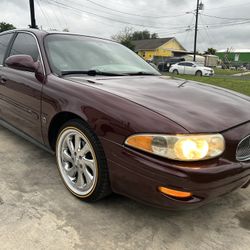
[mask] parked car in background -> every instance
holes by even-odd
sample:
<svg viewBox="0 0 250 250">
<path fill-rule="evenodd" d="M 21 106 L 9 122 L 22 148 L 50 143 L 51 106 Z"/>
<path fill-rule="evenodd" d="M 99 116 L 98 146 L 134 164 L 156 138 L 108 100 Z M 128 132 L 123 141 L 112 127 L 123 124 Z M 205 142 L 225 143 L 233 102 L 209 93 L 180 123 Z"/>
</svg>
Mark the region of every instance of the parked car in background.
<svg viewBox="0 0 250 250">
<path fill-rule="evenodd" d="M 30 29 L 8 31 L 0 34 L 0 123 L 15 132 L 55 155 L 60 175 L 64 184 L 72 194 L 86 201 L 96 201 L 108 195 L 113 191 L 155 206 L 166 208 L 192 208 L 200 206 L 215 198 L 239 188 L 245 188 L 249 185 L 250 173 L 250 111 L 250 98 L 235 92 L 200 83 L 163 76 L 145 61 L 129 49 L 115 42 L 98 38 L 67 33 L 48 32 Z M 35 155 L 31 153 L 31 160 L 36 162 Z"/>
<path fill-rule="evenodd" d="M 180 57 L 170 57 L 166 59 L 164 59 L 164 62 L 162 62 L 158 63 L 158 70 L 161 72 L 169 72 L 170 67 L 175 64 L 182 61 L 185 61 L 185 59 Z"/>
<path fill-rule="evenodd" d="M 184 61 L 186 62 L 182 62 L 172 65 L 169 71 L 170 73 L 179 74 L 184 74 L 200 76 L 212 76 L 214 75 L 214 71 L 212 68 L 206 67 L 202 65 L 195 62 L 194 62 Z"/>
</svg>

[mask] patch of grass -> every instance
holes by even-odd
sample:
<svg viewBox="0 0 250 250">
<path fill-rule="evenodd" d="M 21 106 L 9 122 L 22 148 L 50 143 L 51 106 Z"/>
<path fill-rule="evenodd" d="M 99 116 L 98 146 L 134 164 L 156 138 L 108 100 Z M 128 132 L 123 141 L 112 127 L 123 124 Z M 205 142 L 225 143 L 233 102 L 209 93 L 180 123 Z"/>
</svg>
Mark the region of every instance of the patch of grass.
<svg viewBox="0 0 250 250">
<path fill-rule="evenodd" d="M 176 77 L 194 81 L 201 82 L 217 86 L 228 89 L 233 90 L 240 93 L 250 96 L 250 80 L 246 80 L 239 78 L 233 78 L 213 77 L 200 77 L 188 75 L 178 75 Z M 170 76 L 174 76 L 172 75 L 170 74 Z"/>
<path fill-rule="evenodd" d="M 215 71 L 215 75 L 232 75 L 242 73 L 245 71 L 241 70 L 237 70 L 225 69 L 221 69 L 215 68 L 214 71 Z"/>
</svg>

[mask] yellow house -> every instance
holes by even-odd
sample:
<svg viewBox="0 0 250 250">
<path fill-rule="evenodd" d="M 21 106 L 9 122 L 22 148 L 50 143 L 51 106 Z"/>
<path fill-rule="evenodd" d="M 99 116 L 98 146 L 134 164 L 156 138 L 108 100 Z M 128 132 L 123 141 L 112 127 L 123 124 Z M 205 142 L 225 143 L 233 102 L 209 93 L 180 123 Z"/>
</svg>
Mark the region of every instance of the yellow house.
<svg viewBox="0 0 250 250">
<path fill-rule="evenodd" d="M 135 47 L 135 52 L 139 55 L 146 60 L 151 60 L 155 57 L 153 56 L 166 57 L 179 56 L 180 54 L 184 54 L 187 52 L 185 48 L 181 45 L 177 39 L 173 37 L 169 37 L 171 38 L 165 38 L 149 39 L 143 40 L 133 41 L 133 43 Z"/>
</svg>

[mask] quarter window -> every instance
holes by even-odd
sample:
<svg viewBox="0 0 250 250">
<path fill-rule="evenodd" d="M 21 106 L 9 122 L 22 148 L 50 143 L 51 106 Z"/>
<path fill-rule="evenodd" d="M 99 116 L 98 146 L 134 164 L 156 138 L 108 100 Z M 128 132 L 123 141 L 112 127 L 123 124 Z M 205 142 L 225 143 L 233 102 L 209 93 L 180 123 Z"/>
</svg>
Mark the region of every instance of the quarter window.
<svg viewBox="0 0 250 250">
<path fill-rule="evenodd" d="M 11 32 L 10 34 L 0 35 L 0 65 L 4 64 L 3 63 L 4 58 L 8 47 L 8 45 L 10 41 L 13 34 Z"/>
<path fill-rule="evenodd" d="M 10 56 L 13 55 L 18 55 L 22 54 L 25 55 L 29 55 L 34 59 L 32 60 L 37 61 L 39 57 L 39 52 L 37 46 L 37 44 L 35 38 L 31 35 L 24 33 L 19 33 L 16 38 L 13 44 L 10 54 Z"/>
</svg>

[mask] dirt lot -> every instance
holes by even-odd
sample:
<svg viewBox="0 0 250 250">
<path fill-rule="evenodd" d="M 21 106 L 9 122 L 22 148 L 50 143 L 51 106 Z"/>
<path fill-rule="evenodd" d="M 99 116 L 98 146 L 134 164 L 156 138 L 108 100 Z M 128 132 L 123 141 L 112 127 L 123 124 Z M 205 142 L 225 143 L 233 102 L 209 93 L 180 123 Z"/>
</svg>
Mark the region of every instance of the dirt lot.
<svg viewBox="0 0 250 250">
<path fill-rule="evenodd" d="M 123 197 L 116 195 L 95 204 L 84 203 L 72 196 L 64 187 L 59 177 L 53 156 L 36 147 L 1 127 L 0 128 L 0 153 L 1 157 L 0 172 L 0 249 L 96 249 L 172 249 L 228 249 L 249 249 L 250 243 L 250 188 L 235 192 L 205 207 L 194 211 L 178 212 L 170 212 L 148 207 Z"/>
</svg>

